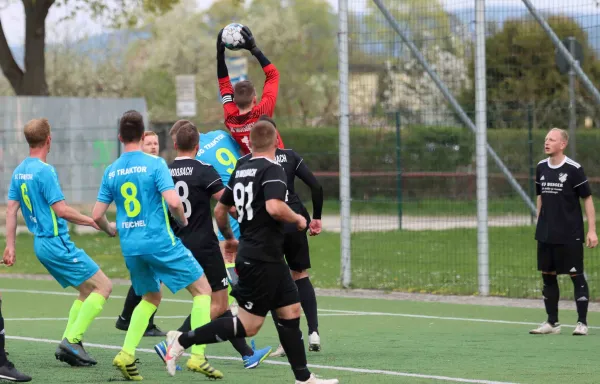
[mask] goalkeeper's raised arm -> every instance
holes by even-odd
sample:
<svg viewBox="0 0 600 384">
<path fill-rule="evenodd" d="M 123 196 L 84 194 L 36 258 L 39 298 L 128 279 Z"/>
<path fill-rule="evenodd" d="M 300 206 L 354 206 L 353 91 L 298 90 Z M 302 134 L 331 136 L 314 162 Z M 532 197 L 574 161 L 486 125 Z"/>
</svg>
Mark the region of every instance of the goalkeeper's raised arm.
<svg viewBox="0 0 600 384">
<path fill-rule="evenodd" d="M 266 76 L 261 103 L 257 103 L 256 91 L 252 82 L 245 80 L 237 83 L 232 87 L 225 61 L 225 46 L 222 41 L 222 29 L 217 38 L 217 71 L 221 96 L 224 110 L 225 124 L 232 136 L 240 146 L 241 150 L 244 154 L 250 153 L 249 139 L 250 131 L 260 116 L 264 114 L 269 116 L 273 115 L 277 99 L 279 82 L 279 73 L 276 67 L 271 63 L 257 46 L 254 38 L 249 28 L 244 26 L 241 32 L 244 39 L 243 49 L 248 50 L 260 63 Z M 279 147 L 284 148 L 283 142 L 278 132 Z"/>
</svg>

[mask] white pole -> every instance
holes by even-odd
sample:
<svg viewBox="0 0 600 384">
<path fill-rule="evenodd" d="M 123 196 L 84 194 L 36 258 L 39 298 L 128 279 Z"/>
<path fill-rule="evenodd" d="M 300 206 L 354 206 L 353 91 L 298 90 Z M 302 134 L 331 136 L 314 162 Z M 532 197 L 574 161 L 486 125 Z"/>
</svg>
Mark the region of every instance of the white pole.
<svg viewBox="0 0 600 384">
<path fill-rule="evenodd" d="M 338 34 L 339 44 L 338 54 L 339 76 L 339 107 L 340 111 L 339 126 L 339 153 L 340 175 L 340 192 L 341 210 L 340 214 L 341 226 L 341 282 L 343 287 L 349 288 L 351 283 L 351 225 L 350 206 L 351 202 L 350 187 L 350 150 L 349 127 L 349 99 L 348 95 L 349 75 L 348 64 L 349 66 L 348 51 L 348 0 L 339 0 L 339 30 Z"/>
<path fill-rule="evenodd" d="M 475 83 L 476 91 L 475 95 L 476 113 L 476 171 L 477 193 L 477 222 L 478 234 L 477 238 L 478 248 L 478 278 L 479 294 L 483 296 L 489 296 L 489 251 L 488 228 L 488 213 L 487 156 L 486 146 L 487 142 L 486 135 L 487 124 L 486 109 L 486 58 L 485 35 L 485 0 L 475 0 L 476 41 L 475 54 Z"/>
</svg>

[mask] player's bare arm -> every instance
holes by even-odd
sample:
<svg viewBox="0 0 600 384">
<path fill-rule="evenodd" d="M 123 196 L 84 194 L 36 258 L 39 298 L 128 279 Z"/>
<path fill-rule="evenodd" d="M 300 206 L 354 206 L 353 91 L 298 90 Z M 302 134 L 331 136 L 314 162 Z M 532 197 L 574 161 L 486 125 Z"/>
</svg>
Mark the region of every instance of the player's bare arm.
<svg viewBox="0 0 600 384">
<path fill-rule="evenodd" d="M 228 214 L 232 206 L 228 206 L 224 204 L 219 201 L 216 206 L 214 212 L 217 225 L 223 236 L 226 240 L 224 246 L 226 252 L 233 254 L 237 253 L 238 240 L 236 240 L 233 232 L 229 223 Z"/>
<path fill-rule="evenodd" d="M 8 266 L 12 266 L 15 261 L 16 240 L 17 218 L 17 214 L 20 207 L 20 201 L 10 200 L 9 199 L 6 214 L 6 245 L 3 256 L 3 263 Z"/>
<path fill-rule="evenodd" d="M 92 214 L 92 218 L 99 228 L 112 237 L 116 236 L 116 223 L 109 223 L 109 222 L 106 216 L 106 212 L 109 208 L 109 204 L 97 201 L 93 209 Z"/>
<path fill-rule="evenodd" d="M 216 206 L 214 212 L 215 218 L 217 225 L 223 236 L 227 240 L 234 239 L 234 235 L 228 220 L 227 216 L 232 207 L 228 206 L 224 204 L 219 201 Z M 223 193 L 221 190 L 221 196 Z"/>
<path fill-rule="evenodd" d="M 55 203 L 51 206 L 53 210 L 57 216 L 66 220 L 74 224 L 88 226 L 92 227 L 98 230 L 100 229 L 92 218 L 84 215 L 75 209 L 67 205 L 65 201 L 63 200 Z"/>
<path fill-rule="evenodd" d="M 169 210 L 173 217 L 181 227 L 186 227 L 188 223 L 187 219 L 185 216 L 184 208 L 182 203 L 177 193 L 173 190 L 167 190 L 162 193 L 163 198 L 167 204 Z"/>
<path fill-rule="evenodd" d="M 591 195 L 584 199 L 584 208 L 587 220 L 588 226 L 588 230 L 586 238 L 586 243 L 587 247 L 592 248 L 596 247 L 598 244 L 598 239 L 596 231 L 596 227 L 595 210 L 592 197 Z"/>
<path fill-rule="evenodd" d="M 284 201 L 276 199 L 271 199 L 266 201 L 266 207 L 267 211 L 271 217 L 278 221 L 296 224 L 298 230 L 301 231 L 305 229 L 307 225 L 306 220 L 303 216 L 296 213 L 287 205 Z"/>
</svg>

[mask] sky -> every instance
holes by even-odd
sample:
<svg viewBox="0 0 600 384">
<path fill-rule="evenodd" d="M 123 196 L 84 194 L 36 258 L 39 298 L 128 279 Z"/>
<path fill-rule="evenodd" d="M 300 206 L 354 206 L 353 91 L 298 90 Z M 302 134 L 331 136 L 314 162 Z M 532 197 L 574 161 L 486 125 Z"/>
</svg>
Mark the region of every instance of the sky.
<svg viewBox="0 0 600 384">
<path fill-rule="evenodd" d="M 66 36 L 77 38 L 97 34 L 103 31 L 103 26 L 91 20 L 84 14 L 80 14 L 73 20 L 61 23 L 57 25 L 57 21 L 69 12 L 69 7 L 51 7 L 47 22 L 47 42 L 64 41 Z M 24 39 L 24 15 L 22 3 L 18 0 L 0 0 L 0 17 L 9 45 L 14 46 L 23 45 Z M 533 5 L 541 9 L 558 9 L 582 12 L 600 13 L 600 0 L 531 0 Z M 438 0 L 449 10 L 474 7 L 474 0 Z M 523 6 L 522 0 L 485 0 L 487 5 Z M 209 7 L 215 0 L 196 0 L 199 11 Z M 363 7 L 367 0 L 348 0 L 352 9 L 359 9 Z M 337 10 L 338 0 L 326 0 Z"/>
</svg>

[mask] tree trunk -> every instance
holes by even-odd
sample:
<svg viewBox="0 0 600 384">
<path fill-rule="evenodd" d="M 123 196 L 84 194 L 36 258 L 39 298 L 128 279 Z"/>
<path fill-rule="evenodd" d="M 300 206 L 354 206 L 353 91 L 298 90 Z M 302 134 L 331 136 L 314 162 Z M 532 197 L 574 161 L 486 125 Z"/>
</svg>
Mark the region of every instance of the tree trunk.
<svg viewBox="0 0 600 384">
<path fill-rule="evenodd" d="M 45 21 L 50 7 L 54 2 L 54 0 L 23 0 L 25 8 L 26 23 L 25 34 L 25 73 L 22 84 L 20 95 L 45 96 L 49 94 L 46 78 L 45 69 Z"/>
<path fill-rule="evenodd" d="M 18 90 L 20 89 L 24 73 L 15 61 L 11 51 L 8 45 L 6 37 L 0 19 L 0 66 L 3 73 L 10 83 L 14 91 L 18 94 Z"/>
<path fill-rule="evenodd" d="M 46 80 L 45 69 L 45 20 L 49 9 L 56 0 L 22 0 L 24 6 L 26 22 L 25 29 L 25 50 L 24 71 L 18 66 L 9 48 L 3 31 L 0 23 L 0 66 L 5 76 L 6 76 L 17 95 L 30 96 L 46 96 L 49 94 Z"/>
</svg>

